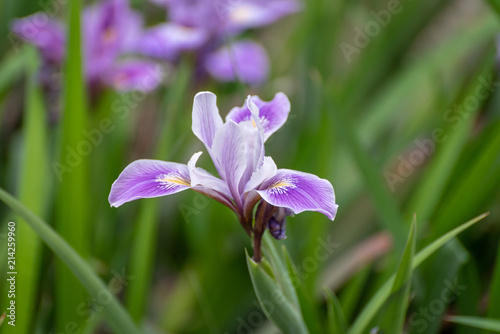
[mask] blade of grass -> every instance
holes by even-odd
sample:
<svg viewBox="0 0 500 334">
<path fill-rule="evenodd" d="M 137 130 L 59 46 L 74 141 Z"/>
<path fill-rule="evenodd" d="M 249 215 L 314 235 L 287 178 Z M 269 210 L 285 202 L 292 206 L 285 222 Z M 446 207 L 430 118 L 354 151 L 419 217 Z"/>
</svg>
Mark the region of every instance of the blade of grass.
<svg viewBox="0 0 500 334">
<path fill-rule="evenodd" d="M 93 271 L 89 264 L 55 231 L 51 227 L 32 212 L 16 199 L 4 190 L 0 188 L 0 199 L 16 213 L 24 219 L 35 232 L 52 250 L 78 279 L 88 292 L 92 296 L 96 299 L 100 296 L 106 295 L 106 304 L 101 305 L 104 317 L 111 326 L 120 334 L 132 334 L 139 333 L 130 317 L 113 294 L 108 290 L 106 286 Z"/>
<path fill-rule="evenodd" d="M 82 60 L 80 15 L 81 0 L 73 0 L 69 4 L 67 47 L 67 59 L 64 70 L 64 101 L 62 121 L 61 150 L 59 163 L 70 166 L 70 171 L 58 174 L 60 184 L 57 195 L 56 216 L 56 229 L 84 259 L 88 259 L 90 255 L 89 244 L 90 240 L 88 198 L 89 191 L 88 166 L 86 155 L 79 153 L 84 143 L 90 144 L 83 135 L 82 131 L 87 127 L 87 115 Z M 59 261 L 56 265 L 55 287 L 56 291 L 56 326 L 59 331 L 65 331 L 68 323 L 83 324 L 83 317 L 77 317 L 77 306 L 88 299 L 84 289 L 79 289 L 80 284 L 67 267 Z M 70 150 L 75 153 L 70 155 Z M 55 162 L 51 165 L 55 168 Z"/>
<path fill-rule="evenodd" d="M 500 332 L 500 320 L 496 319 L 483 318 L 479 317 L 461 316 L 452 316 L 447 319 L 447 321 L 462 325 L 481 329 L 488 330 L 495 332 Z"/>
<path fill-rule="evenodd" d="M 500 319 L 500 244 L 496 256 L 495 265 L 489 291 L 489 299 L 488 312 L 487 314 L 489 318 Z"/>
<path fill-rule="evenodd" d="M 394 283 L 395 275 L 392 275 L 364 307 L 354 322 L 349 332 L 351 334 L 360 334 L 366 332 L 367 327 L 375 315 L 390 295 L 391 289 Z M 461 225 L 450 231 L 433 242 L 417 253 L 413 260 L 412 267 L 414 269 L 445 244 L 457 235 L 473 225 L 487 216 L 490 213 L 485 213 Z"/>
<path fill-rule="evenodd" d="M 343 312 L 342 307 L 338 299 L 334 293 L 329 290 L 324 290 L 327 295 L 327 305 L 328 325 L 329 333 L 335 333 L 344 334 L 348 333 L 348 330 L 345 318 Z"/>
<path fill-rule="evenodd" d="M 299 277 L 295 266 L 285 246 L 282 246 L 282 251 L 285 257 L 287 267 L 290 278 L 291 281 L 296 293 L 301 311 L 306 325 L 311 333 L 319 333 L 323 330 L 320 326 L 320 318 L 310 293 L 308 293 L 303 283 Z"/>
<path fill-rule="evenodd" d="M 405 317 L 409 302 L 409 297 L 411 282 L 413 271 L 412 264 L 415 253 L 416 235 L 416 216 L 414 216 L 406 246 L 397 272 L 390 293 L 392 297 L 388 299 L 388 304 L 384 310 L 385 315 L 380 326 L 381 331 L 384 333 L 401 333 L 404 325 Z"/>
<path fill-rule="evenodd" d="M 26 97 L 24 116 L 24 140 L 22 168 L 19 181 L 19 197 L 21 202 L 36 214 L 42 216 L 44 215 L 47 198 L 48 169 L 46 129 L 46 116 L 42 94 L 37 79 L 39 61 L 34 49 L 28 48 L 26 55 L 27 74 Z M 37 287 L 40 265 L 40 241 L 36 234 L 24 220 L 20 219 L 17 223 L 16 233 L 17 237 L 16 242 L 16 267 L 18 274 L 16 284 L 21 288 L 16 291 L 16 318 L 25 320 L 17 322 L 15 327 L 6 326 L 4 333 L 31 333 L 33 328 L 34 312 L 37 301 Z"/>
</svg>

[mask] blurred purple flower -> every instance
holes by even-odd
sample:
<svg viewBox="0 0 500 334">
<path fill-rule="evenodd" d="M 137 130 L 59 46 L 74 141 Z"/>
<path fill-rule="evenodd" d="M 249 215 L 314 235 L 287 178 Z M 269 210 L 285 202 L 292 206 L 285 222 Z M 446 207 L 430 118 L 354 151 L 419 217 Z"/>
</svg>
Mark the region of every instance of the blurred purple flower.
<svg viewBox="0 0 500 334">
<path fill-rule="evenodd" d="M 235 36 L 248 29 L 261 27 L 272 23 L 287 15 L 298 11 L 302 8 L 297 0 L 170 0 L 151 0 L 157 4 L 164 6 L 168 12 L 169 23 L 152 28 L 145 32 L 144 40 L 138 43 L 138 51 L 146 55 L 174 62 L 183 52 L 196 50 L 199 58 L 199 66 L 217 80 L 226 81 L 234 81 L 238 79 L 245 83 L 252 84 L 263 82 L 267 77 L 269 69 L 267 55 L 264 49 L 260 45 L 247 41 L 234 43 L 233 48 L 221 47 L 228 38 Z"/>
<path fill-rule="evenodd" d="M 228 47 L 223 47 L 218 50 L 207 55 L 205 61 L 204 65 L 209 74 L 220 81 L 234 81 L 237 79 L 249 84 L 257 84 L 265 81 L 269 70 L 269 63 L 268 58 L 264 49 L 260 44 L 249 41 L 238 41 Z"/>
<path fill-rule="evenodd" d="M 102 85 L 107 85 L 122 90 L 135 90 L 148 91 L 154 89 L 162 80 L 157 80 L 155 84 L 151 84 L 151 73 L 159 73 L 158 65 L 150 61 L 134 61 L 133 76 L 130 67 L 130 60 L 122 60 L 121 58 L 134 52 L 137 42 L 143 36 L 142 19 L 139 14 L 130 9 L 127 0 L 108 0 L 88 7 L 84 10 L 82 19 L 84 64 L 85 76 L 89 87 L 93 90 L 97 89 Z M 66 41 L 64 27 L 58 21 L 48 18 L 45 13 L 39 12 L 23 18 L 15 20 L 12 25 L 12 31 L 38 48 L 47 63 L 61 64 L 65 58 Z M 147 80 L 147 85 L 143 82 Z"/>
<path fill-rule="evenodd" d="M 286 122 L 290 109 L 290 102 L 284 93 L 277 93 L 272 101 L 266 102 L 256 96 L 248 97 L 244 106 L 233 108 L 228 115 L 224 124 L 217 107 L 215 94 L 208 92 L 200 92 L 194 98 L 192 131 L 204 144 L 220 177 L 219 179 L 195 164 L 203 152 L 195 153 L 187 164 L 183 164 L 153 160 L 137 160 L 128 165 L 113 184 L 109 197 L 110 206 L 117 207 L 127 202 L 142 198 L 149 198 L 169 195 L 188 189 L 192 189 L 218 201 L 233 210 L 247 233 L 253 236 L 255 248 L 254 259 L 260 261 L 260 241 L 266 227 L 277 240 L 285 238 L 285 219 L 287 215 L 308 211 L 315 211 L 325 214 L 331 221 L 335 217 L 337 209 L 333 187 L 329 181 L 307 173 L 285 169 L 278 169 L 271 157 L 265 156 L 264 142 Z M 253 225 L 254 207 L 258 204 Z"/>
</svg>

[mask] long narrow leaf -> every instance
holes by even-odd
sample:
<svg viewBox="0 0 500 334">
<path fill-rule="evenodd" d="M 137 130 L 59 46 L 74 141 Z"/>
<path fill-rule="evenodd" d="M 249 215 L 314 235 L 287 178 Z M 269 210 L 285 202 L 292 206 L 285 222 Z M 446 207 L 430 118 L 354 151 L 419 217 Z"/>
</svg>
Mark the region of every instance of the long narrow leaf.
<svg viewBox="0 0 500 334">
<path fill-rule="evenodd" d="M 74 0 L 69 3 L 68 32 L 67 60 L 64 71 L 64 103 L 62 119 L 61 153 L 60 160 L 52 163 L 52 169 L 56 174 L 60 184 L 57 197 L 56 214 L 56 229 L 83 258 L 88 259 L 90 255 L 89 246 L 90 242 L 88 198 L 89 188 L 87 152 L 90 142 L 84 137 L 83 132 L 87 126 L 87 115 L 82 61 L 80 17 L 81 0 Z M 63 263 L 57 262 L 56 267 L 55 287 L 56 291 L 56 323 L 58 331 L 65 331 L 68 323 L 75 323 L 80 326 L 84 326 L 84 318 L 78 315 L 76 311 L 79 305 L 86 301 L 88 297 L 78 281 Z"/>
<path fill-rule="evenodd" d="M 105 296 L 107 304 L 101 305 L 104 317 L 117 332 L 121 334 L 134 333 L 139 333 L 130 317 L 113 294 L 109 291 L 104 283 L 99 279 L 85 260 L 55 231 L 45 222 L 38 217 L 21 203 L 4 190 L 0 188 L 0 199 L 25 220 L 40 238 L 44 241 L 69 269 L 90 294 L 95 298 Z"/>
<path fill-rule="evenodd" d="M 412 265 L 415 252 L 416 236 L 416 217 L 414 216 L 406 246 L 397 272 L 391 290 L 391 297 L 388 302 L 387 308 L 383 310 L 385 315 L 383 318 L 380 329 L 382 333 L 398 333 L 402 332 L 407 308 L 409 303 L 409 295 L 413 270 Z"/>
<path fill-rule="evenodd" d="M 495 332 L 500 332 L 500 320 L 496 319 L 483 318 L 479 317 L 459 316 L 454 316 L 447 319 L 450 323 L 451 322 L 462 325 L 467 326 L 488 330 Z"/>
<path fill-rule="evenodd" d="M 328 325 L 329 333 L 333 333 L 344 334 L 348 332 L 346 321 L 344 315 L 341 305 L 338 299 L 332 291 L 326 290 L 327 297 L 328 317 Z"/>
<path fill-rule="evenodd" d="M 358 334 L 365 333 L 369 324 L 377 312 L 390 295 L 392 285 L 394 284 L 395 275 L 393 275 L 377 292 L 365 306 L 354 322 L 350 330 L 350 334 Z M 431 255 L 449 241 L 462 232 L 487 216 L 490 213 L 485 213 L 465 223 L 450 231 L 433 242 L 417 253 L 413 260 L 412 266 L 413 270 L 417 267 Z"/>
<path fill-rule="evenodd" d="M 279 286 L 267 272 L 263 267 L 266 260 L 259 263 L 254 262 L 247 253 L 247 263 L 253 286 L 259 302 L 266 316 L 279 328 L 285 333 L 295 334 L 294 333 L 300 334 L 309 333 L 300 313 L 300 312 L 287 298 Z"/>
<path fill-rule="evenodd" d="M 48 168 L 46 132 L 46 116 L 41 92 L 37 82 L 38 66 L 38 59 L 34 49 L 28 48 L 26 55 L 27 72 L 28 78 L 26 92 L 26 108 L 24 113 L 25 127 L 22 168 L 19 181 L 19 195 L 20 201 L 38 215 L 43 216 L 48 192 Z M 17 306 L 16 315 L 18 319 L 26 319 L 23 321 L 18 321 L 15 327 L 7 326 L 5 333 L 31 333 L 34 318 L 33 313 L 38 300 L 36 296 L 40 265 L 40 241 L 36 234 L 24 220 L 19 220 L 16 229 L 17 238 L 16 242 L 17 256 L 16 261 L 17 265 L 16 269 L 19 274 L 16 282 L 21 289 L 17 290 L 16 299 Z"/>
</svg>

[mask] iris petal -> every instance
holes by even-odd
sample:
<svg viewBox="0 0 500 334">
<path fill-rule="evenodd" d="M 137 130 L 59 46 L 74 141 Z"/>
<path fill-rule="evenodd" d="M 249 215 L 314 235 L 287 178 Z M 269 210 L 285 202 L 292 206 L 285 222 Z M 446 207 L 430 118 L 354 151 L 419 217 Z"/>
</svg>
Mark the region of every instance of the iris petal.
<svg viewBox="0 0 500 334">
<path fill-rule="evenodd" d="M 177 163 L 143 159 L 135 161 L 128 165 L 113 184 L 110 192 L 109 199 L 111 206 L 118 207 L 127 202 L 142 198 L 150 198 L 170 195 L 190 188 L 191 183 L 187 165 Z"/>
<path fill-rule="evenodd" d="M 283 125 L 286 121 L 291 108 L 289 99 L 284 93 L 280 92 L 275 95 L 271 101 L 263 101 L 257 96 L 253 96 L 250 98 L 252 103 L 256 105 L 259 111 L 258 113 L 261 125 L 264 130 L 264 140 L 266 140 Z M 227 116 L 225 120 L 232 120 L 237 123 L 243 122 L 251 119 L 251 112 L 248 106 L 248 102 L 242 107 L 234 107 Z"/>
<path fill-rule="evenodd" d="M 46 13 L 39 12 L 23 18 L 14 20 L 11 29 L 17 35 L 36 46 L 40 51 L 44 57 L 46 59 L 57 63 L 62 61 L 65 51 L 65 43 L 64 30 L 62 26 L 59 22 L 48 18 Z M 39 23 L 44 21 L 44 24 Z"/>
<path fill-rule="evenodd" d="M 222 126 L 223 122 L 216 104 L 216 95 L 210 92 L 200 92 L 195 95 L 192 116 L 192 131 L 205 145 L 210 152 L 217 130 Z"/>
<path fill-rule="evenodd" d="M 157 26 L 146 31 L 143 35 L 137 46 L 137 51 L 148 56 L 173 61 L 177 59 L 182 52 L 199 48 L 207 39 L 207 34 L 204 30 L 185 26 L 173 23 L 165 23 Z"/>
<path fill-rule="evenodd" d="M 263 47 L 256 43 L 249 41 L 240 41 L 232 44 L 230 47 L 224 47 L 207 55 L 204 65 L 209 74 L 217 80 L 228 82 L 238 80 L 247 84 L 259 84 L 264 82 L 268 76 L 269 68 L 269 61 L 266 52 Z"/>
<path fill-rule="evenodd" d="M 104 78 L 105 82 L 120 91 L 129 91 L 134 90 L 139 91 L 148 92 L 156 88 L 164 79 L 164 72 L 159 64 L 147 61 L 137 61 L 139 60 L 132 61 L 128 60 L 114 65 Z"/>
<path fill-rule="evenodd" d="M 229 121 L 222 126 L 217 132 L 213 144 L 213 153 L 212 157 L 221 177 L 227 184 L 233 198 L 238 208 L 242 208 L 241 192 L 239 188 L 239 185 L 247 164 L 245 152 L 245 141 L 241 129 L 236 123 Z"/>
<path fill-rule="evenodd" d="M 274 206 L 288 208 L 297 214 L 304 211 L 316 211 L 325 214 L 329 219 L 334 220 L 338 206 L 335 202 L 335 196 L 333 188 L 330 182 L 315 175 L 286 169 L 279 169 L 274 177 L 267 180 L 261 185 L 257 191 L 265 201 Z"/>
</svg>

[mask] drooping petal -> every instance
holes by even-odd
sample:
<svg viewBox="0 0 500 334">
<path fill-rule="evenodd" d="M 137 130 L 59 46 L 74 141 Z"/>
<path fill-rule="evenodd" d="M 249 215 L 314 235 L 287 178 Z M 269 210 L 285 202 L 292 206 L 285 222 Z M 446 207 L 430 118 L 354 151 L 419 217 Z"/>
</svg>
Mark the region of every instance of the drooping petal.
<svg viewBox="0 0 500 334">
<path fill-rule="evenodd" d="M 242 41 L 234 43 L 231 47 L 224 47 L 208 55 L 204 64 L 206 69 L 211 76 L 218 80 L 227 82 L 239 80 L 244 83 L 249 84 L 258 84 L 264 82 L 268 75 L 269 69 L 269 62 L 266 51 L 259 44 L 249 41 Z"/>
<path fill-rule="evenodd" d="M 316 211 L 325 214 L 329 219 L 334 220 L 338 206 L 335 202 L 335 197 L 333 188 L 330 182 L 315 175 L 298 171 L 283 169 L 279 169 L 275 176 L 269 179 L 262 184 L 257 191 L 265 201 L 274 206 L 288 208 L 297 214 L 304 211 Z"/>
<path fill-rule="evenodd" d="M 49 18 L 47 14 L 43 12 L 39 12 L 23 18 L 14 20 L 12 24 L 11 29 L 14 33 L 38 48 L 45 59 L 53 62 L 60 63 L 64 57 L 65 51 L 65 40 L 63 26 L 58 22 Z"/>
<path fill-rule="evenodd" d="M 264 26 L 272 23 L 287 15 L 300 11 L 301 7 L 302 7 L 298 1 L 288 0 L 254 0 L 252 1 L 239 1 L 227 7 L 227 24 L 231 30 L 238 32 L 245 29 Z"/>
<path fill-rule="evenodd" d="M 217 132 L 213 144 L 213 151 L 212 158 L 221 178 L 226 182 L 233 198 L 238 208 L 242 208 L 241 192 L 239 188 L 240 181 L 247 165 L 245 150 L 245 144 L 241 129 L 236 123 L 229 121 L 221 126 Z"/>
<path fill-rule="evenodd" d="M 287 96 L 284 93 L 280 92 L 275 94 L 275 95 L 271 101 L 263 101 L 257 96 L 253 96 L 249 99 L 258 107 L 259 113 L 258 111 L 260 122 L 264 130 L 264 140 L 266 140 L 283 125 L 286 121 L 291 108 L 290 102 Z M 251 119 L 251 112 L 246 102 L 245 105 L 241 107 L 234 107 L 226 117 L 226 120 L 232 120 L 237 123 L 243 122 Z"/>
<path fill-rule="evenodd" d="M 210 152 L 217 130 L 222 126 L 223 122 L 216 104 L 216 95 L 210 92 L 198 92 L 194 99 L 192 118 L 192 131 L 205 145 Z"/>
<path fill-rule="evenodd" d="M 118 207 L 127 202 L 142 198 L 150 198 L 174 194 L 189 188 L 191 184 L 187 165 L 183 164 L 153 160 L 144 159 L 135 161 L 128 165 L 113 184 L 110 192 L 109 199 L 111 206 Z"/>
<path fill-rule="evenodd" d="M 148 56 L 166 60 L 173 61 L 178 58 L 181 53 L 187 51 L 199 48 L 207 40 L 207 33 L 203 30 L 173 23 L 164 23 L 150 29 L 145 32 L 137 45 L 136 50 L 141 53 Z"/>
<path fill-rule="evenodd" d="M 102 74 L 102 81 L 112 86 L 119 91 L 139 91 L 148 92 L 154 90 L 164 79 L 164 69 L 158 64 L 153 62 L 136 60 L 134 61 L 124 61 L 113 66 L 111 70 Z"/>
</svg>

